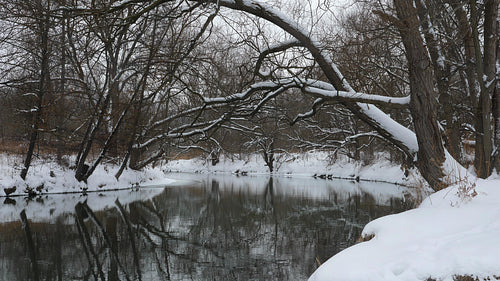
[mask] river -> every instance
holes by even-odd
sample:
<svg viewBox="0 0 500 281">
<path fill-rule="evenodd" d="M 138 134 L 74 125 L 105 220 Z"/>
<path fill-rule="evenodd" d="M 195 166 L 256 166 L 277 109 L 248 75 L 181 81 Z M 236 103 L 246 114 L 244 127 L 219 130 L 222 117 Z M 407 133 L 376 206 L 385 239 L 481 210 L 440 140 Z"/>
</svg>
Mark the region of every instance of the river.
<svg viewBox="0 0 500 281">
<path fill-rule="evenodd" d="M 306 280 L 319 264 L 338 252 L 356 243 L 365 224 L 378 217 L 407 210 L 413 205 L 404 199 L 409 190 L 399 186 L 380 183 L 281 177 L 184 174 L 172 174 L 168 176 L 182 180 L 177 185 L 168 187 L 147 187 L 131 190 L 88 194 L 54 195 L 32 198 L 2 198 L 4 204 L 0 208 L 0 280 L 228 280 Z"/>
</svg>

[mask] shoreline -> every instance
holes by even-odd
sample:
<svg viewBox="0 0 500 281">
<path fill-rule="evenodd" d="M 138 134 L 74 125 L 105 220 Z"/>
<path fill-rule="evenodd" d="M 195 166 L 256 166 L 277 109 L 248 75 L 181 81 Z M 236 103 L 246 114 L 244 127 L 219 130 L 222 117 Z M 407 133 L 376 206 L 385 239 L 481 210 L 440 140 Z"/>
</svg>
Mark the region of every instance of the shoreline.
<svg viewBox="0 0 500 281">
<path fill-rule="evenodd" d="M 114 172 L 120 167 L 112 164 L 101 164 L 91 176 L 86 183 L 77 181 L 74 177 L 74 171 L 69 168 L 58 165 L 55 160 L 50 158 L 35 160 L 25 181 L 18 176 L 20 156 L 0 153 L 0 198 L 19 196 L 29 196 L 53 194 L 81 194 L 93 192 L 113 191 L 134 188 L 138 186 L 163 184 L 168 181 L 166 174 L 175 172 L 216 174 L 224 173 L 243 176 L 248 175 L 295 177 L 306 177 L 344 180 L 385 183 L 406 187 L 421 187 L 422 185 L 417 172 L 413 169 L 407 177 L 399 166 L 386 160 L 380 155 L 369 165 L 362 165 L 361 161 L 356 162 L 346 158 L 340 158 L 332 164 L 326 151 L 291 154 L 279 157 L 280 161 L 276 161 L 277 169 L 270 175 L 268 167 L 263 165 L 262 159 L 256 154 L 249 154 L 237 160 L 234 154 L 230 157 L 222 156 L 217 166 L 213 166 L 204 158 L 194 158 L 186 160 L 170 160 L 165 163 L 161 163 L 154 168 L 148 167 L 140 171 L 126 169 L 118 181 L 114 176 Z"/>
</svg>

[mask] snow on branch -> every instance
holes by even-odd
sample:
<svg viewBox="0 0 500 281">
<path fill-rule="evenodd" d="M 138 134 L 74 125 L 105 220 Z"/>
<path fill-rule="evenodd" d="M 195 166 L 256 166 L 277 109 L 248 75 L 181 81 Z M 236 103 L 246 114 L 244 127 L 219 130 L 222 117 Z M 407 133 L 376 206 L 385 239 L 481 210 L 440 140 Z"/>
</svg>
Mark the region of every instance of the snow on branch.
<svg viewBox="0 0 500 281">
<path fill-rule="evenodd" d="M 259 103 L 259 104 L 254 107 L 254 109 L 251 114 L 252 115 L 256 114 L 260 109 L 266 103 L 270 100 L 274 98 L 287 90 L 293 87 L 293 85 L 289 84 L 284 86 L 283 86 L 274 91 L 268 93 Z"/>
<path fill-rule="evenodd" d="M 150 131 L 166 124 L 175 120 L 183 118 L 193 114 L 198 114 L 201 112 L 208 110 L 213 110 L 224 106 L 224 104 L 215 104 L 208 106 L 204 104 L 204 105 L 184 110 L 166 117 L 151 124 L 146 130 L 146 131 Z"/>
<path fill-rule="evenodd" d="M 229 8 L 246 12 L 267 20 L 272 23 L 281 28 L 302 43 L 302 44 L 311 54 L 329 81 L 337 91 L 356 93 L 343 76 L 338 68 L 331 60 L 325 52 L 323 52 L 319 45 L 311 36 L 308 32 L 303 29 L 295 22 L 279 11 L 266 4 L 263 4 L 256 0 L 211 0 L 212 3 Z M 409 156 L 414 155 L 418 148 L 416 136 L 412 131 L 397 122 L 373 105 L 369 105 L 361 102 L 355 103 L 347 102 L 340 102 L 352 112 L 378 132 L 382 136 L 398 147 Z"/>
<path fill-rule="evenodd" d="M 404 145 L 405 152 L 411 155 L 415 155 L 418 150 L 418 145 L 416 136 L 414 132 L 400 124 L 386 114 L 375 106 L 371 106 L 367 104 L 363 103 L 357 103 L 358 106 L 364 115 L 365 115 L 372 120 L 376 121 L 378 126 L 383 129 L 383 133 L 387 133 L 393 138 L 390 142 L 395 141 L 399 142 Z M 383 135 L 384 138 L 388 139 L 388 137 Z M 377 130 L 380 135 L 381 132 Z"/>
<path fill-rule="evenodd" d="M 238 132 L 242 133 L 243 134 L 249 134 L 249 133 L 255 136 L 261 137 L 265 137 L 264 136 L 261 132 L 258 131 L 258 127 L 256 126 L 252 128 L 243 125 L 238 123 L 232 122 L 228 125 L 222 125 L 223 128 Z"/>
<path fill-rule="evenodd" d="M 348 136 L 343 139 L 345 140 L 335 139 L 324 139 L 321 141 L 315 142 L 298 137 L 288 136 L 290 140 L 297 142 L 299 148 L 314 149 L 328 149 L 333 150 L 333 153 L 343 150 L 346 152 L 346 147 L 351 144 L 355 143 L 356 140 L 362 138 L 371 138 L 369 139 L 378 138 L 382 138 L 379 134 L 375 132 L 367 132 L 365 133 L 360 133 Z M 356 150 L 360 150 L 368 146 L 368 144 L 360 146 Z"/>
<path fill-rule="evenodd" d="M 316 107 L 325 101 L 330 100 L 345 102 L 357 102 L 390 106 L 396 108 L 406 107 L 409 103 L 411 97 L 393 97 L 369 94 L 357 92 L 343 91 L 336 90 L 332 85 L 326 82 L 311 79 L 303 80 L 295 78 L 285 79 L 269 81 L 259 82 L 252 85 L 246 90 L 242 92 L 224 97 L 208 98 L 204 98 L 205 105 L 209 105 L 221 103 L 230 103 L 247 99 L 254 94 L 260 91 L 269 91 L 256 108 L 260 107 L 264 103 L 282 93 L 287 89 L 296 88 L 300 88 L 304 93 L 318 97 L 319 99 L 315 101 L 313 107 Z"/>
<path fill-rule="evenodd" d="M 139 149 L 143 149 L 156 143 L 168 139 L 173 139 L 188 138 L 197 135 L 204 135 L 209 131 L 219 126 L 228 119 L 230 114 L 223 114 L 222 116 L 214 120 L 192 124 L 185 124 L 172 129 L 168 132 L 163 133 L 150 138 L 142 143 L 137 143 L 133 148 Z"/>
<path fill-rule="evenodd" d="M 299 114 L 292 120 L 291 125 L 293 125 L 299 121 L 300 120 L 304 119 L 309 118 L 315 115 L 320 107 L 325 103 L 325 100 L 323 98 L 319 98 L 315 100 L 312 106 L 312 109 L 309 111 L 308 112 Z"/>
<path fill-rule="evenodd" d="M 393 97 L 377 95 L 374 95 L 356 92 L 338 91 L 334 91 L 308 86 L 302 88 L 305 92 L 322 98 L 326 100 L 331 99 L 342 101 L 353 101 L 372 104 L 383 105 L 394 107 L 405 107 L 409 104 L 410 100 L 410 96 L 402 97 Z"/>
<path fill-rule="evenodd" d="M 262 51 L 259 56 L 255 66 L 254 75 L 263 78 L 268 75 L 263 74 L 260 69 L 264 60 L 267 56 L 271 54 L 285 51 L 290 48 L 295 47 L 302 46 L 302 45 L 299 40 L 294 39 L 288 41 L 273 45 Z"/>
<path fill-rule="evenodd" d="M 220 103 L 229 103 L 245 99 L 249 97 L 253 94 L 259 91 L 268 90 L 275 90 L 283 86 L 283 84 L 289 84 L 292 81 L 289 79 L 287 79 L 288 83 L 281 83 L 278 81 L 269 81 L 259 82 L 252 85 L 246 90 L 240 93 L 235 94 L 224 97 L 208 98 L 204 98 L 204 104 L 208 105 Z"/>
</svg>

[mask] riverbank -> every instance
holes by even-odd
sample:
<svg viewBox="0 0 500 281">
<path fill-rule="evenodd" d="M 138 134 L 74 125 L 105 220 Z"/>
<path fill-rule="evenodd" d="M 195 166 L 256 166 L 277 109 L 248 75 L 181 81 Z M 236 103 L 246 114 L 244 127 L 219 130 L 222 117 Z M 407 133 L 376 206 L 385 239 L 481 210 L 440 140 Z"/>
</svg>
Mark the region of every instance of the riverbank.
<svg viewBox="0 0 500 281">
<path fill-rule="evenodd" d="M 90 177 L 86 183 L 77 181 L 74 177 L 74 171 L 67 165 L 59 165 L 54 157 L 40 158 L 35 159 L 24 182 L 19 176 L 22 166 L 22 156 L 12 154 L 0 154 L 0 196 L 23 196 L 31 194 L 75 193 L 125 189 L 147 185 L 164 185 L 174 182 L 166 178 L 165 173 L 172 172 L 205 173 L 209 174 L 228 173 L 243 175 L 269 175 L 269 170 L 259 154 L 244 155 L 240 157 L 231 157 L 222 155 L 219 161 L 214 167 L 209 160 L 201 157 L 189 159 L 172 160 L 154 167 L 148 167 L 140 171 L 125 169 L 118 181 L 114 176 L 119 167 L 113 164 L 107 163 L 100 165 Z M 328 152 L 307 152 L 309 153 L 277 155 L 273 174 L 277 176 L 310 177 L 329 179 L 342 179 L 383 182 L 407 186 L 422 186 L 422 181 L 415 170 L 410 170 L 406 173 L 397 165 L 379 155 L 373 163 L 366 165 L 341 156 L 333 162 Z M 73 159 L 67 158 L 64 162 L 73 163 Z"/>
<path fill-rule="evenodd" d="M 367 241 L 348 248 L 329 259 L 310 277 L 309 281 L 328 281 L 399 280 L 438 280 L 442 281 L 467 280 L 500 280 L 500 180 L 492 178 L 488 180 L 466 180 L 431 195 L 417 208 L 409 211 L 376 219 L 365 226 L 362 235 Z"/>
<path fill-rule="evenodd" d="M 69 165 L 59 165 L 54 157 L 49 157 L 42 159 L 38 158 L 33 161 L 25 181 L 21 179 L 19 175 L 22 168 L 22 158 L 20 155 L 0 153 L 0 197 L 9 196 L 25 196 L 31 194 L 37 195 L 44 194 L 85 193 L 113 190 L 130 189 L 134 187 L 148 185 L 164 185 L 171 184 L 176 181 L 166 178 L 162 169 L 148 167 L 141 171 L 137 171 L 126 169 L 118 180 L 114 176 L 120 167 L 111 163 L 100 165 L 92 175 L 88 179 L 87 183 L 77 181 L 74 176 L 74 170 L 69 168 Z M 71 159 L 65 159 L 64 162 L 71 163 Z"/>
<path fill-rule="evenodd" d="M 333 160 L 330 153 L 321 151 L 313 151 L 304 153 L 296 153 L 280 154 L 276 156 L 273 174 L 279 176 L 310 177 L 322 178 L 326 179 L 330 178 L 382 182 L 414 187 L 419 187 L 423 186 L 423 182 L 417 170 L 415 169 L 404 170 L 398 165 L 389 161 L 384 153 L 374 155 L 374 160 L 369 163 L 364 163 L 350 159 L 342 155 Z M 252 174 L 256 175 L 265 174 L 269 174 L 269 169 L 259 154 L 246 154 L 239 157 L 221 155 L 217 164 L 213 166 L 209 159 L 199 157 L 190 159 L 181 159 L 169 161 L 163 165 L 163 169 L 170 172 L 215 173 L 230 173 L 244 175 Z"/>
</svg>

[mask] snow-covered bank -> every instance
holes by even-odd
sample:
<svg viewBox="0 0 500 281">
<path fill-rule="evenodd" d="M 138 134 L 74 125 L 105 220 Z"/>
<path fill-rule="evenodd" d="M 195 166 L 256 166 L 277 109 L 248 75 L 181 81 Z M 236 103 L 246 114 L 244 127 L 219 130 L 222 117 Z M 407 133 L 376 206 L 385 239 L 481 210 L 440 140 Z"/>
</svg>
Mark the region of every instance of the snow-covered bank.
<svg viewBox="0 0 500 281">
<path fill-rule="evenodd" d="M 119 167 L 115 165 L 108 164 L 100 165 L 88 180 L 87 183 L 77 181 L 74 176 L 74 170 L 58 165 L 54 159 L 35 159 L 32 164 L 25 182 L 19 177 L 22 160 L 20 156 L 14 155 L 0 154 L 0 196 L 4 196 L 9 192 L 11 196 L 20 195 L 26 195 L 29 188 L 38 194 L 59 193 L 88 192 L 109 190 L 128 189 L 140 185 L 164 185 L 171 184 L 175 181 L 166 178 L 165 175 L 160 168 L 146 168 L 141 171 L 134 171 L 126 168 L 118 181 L 114 176 Z"/>
<path fill-rule="evenodd" d="M 310 277 L 309 281 L 412 280 L 453 280 L 457 276 L 472 276 L 481 280 L 494 280 L 500 278 L 500 180 L 490 179 L 456 185 L 431 195 L 423 202 L 419 208 L 402 213 L 380 218 L 369 223 L 363 230 L 364 237 L 374 237 L 369 241 L 360 243 L 341 252 L 329 259 Z"/>
<path fill-rule="evenodd" d="M 171 184 L 173 180 L 165 179 L 165 172 L 220 173 L 262 174 L 269 175 L 269 170 L 259 154 L 244 155 L 239 158 L 222 155 L 218 164 L 212 167 L 211 161 L 204 158 L 195 158 L 187 160 L 172 160 L 155 168 L 148 167 L 141 171 L 125 170 L 118 181 L 113 176 L 118 169 L 118 165 L 106 164 L 100 165 L 88 180 L 87 183 L 79 182 L 74 178 L 74 170 L 58 165 L 54 159 L 35 159 L 24 182 L 19 176 L 22 165 L 22 157 L 17 155 L 0 154 L 0 196 L 4 196 L 15 187 L 15 191 L 9 195 L 27 195 L 29 188 L 38 194 L 55 193 L 87 192 L 107 190 L 125 189 L 139 185 Z M 380 156 L 370 165 L 363 165 L 359 162 L 340 156 L 333 162 L 328 152 L 307 152 L 309 153 L 277 155 L 273 174 L 281 176 L 310 177 L 314 176 L 366 180 L 413 186 L 421 184 L 418 174 L 413 170 L 406 176 L 401 168 Z M 65 162 L 73 163 L 71 158 Z"/>
<path fill-rule="evenodd" d="M 289 175 L 311 177 L 314 175 L 321 176 L 330 176 L 334 178 L 351 179 L 356 179 L 358 176 L 360 180 L 377 181 L 412 186 L 418 186 L 422 185 L 422 181 L 416 170 L 409 170 L 407 176 L 400 166 L 391 162 L 385 158 L 383 154 L 376 156 L 372 164 L 364 165 L 358 161 L 353 160 L 341 155 L 333 161 L 330 153 L 321 151 L 314 151 L 305 153 L 294 153 L 278 155 L 276 157 L 273 174 L 278 175 L 285 176 Z M 221 154 L 220 162 L 213 166 L 209 160 L 202 158 L 171 160 L 164 165 L 165 170 L 175 172 L 212 173 L 233 173 L 256 174 L 269 174 L 269 170 L 262 158 L 259 154 L 251 154 L 249 155 L 244 155 L 239 158 L 235 156 L 229 157 Z"/>
</svg>

